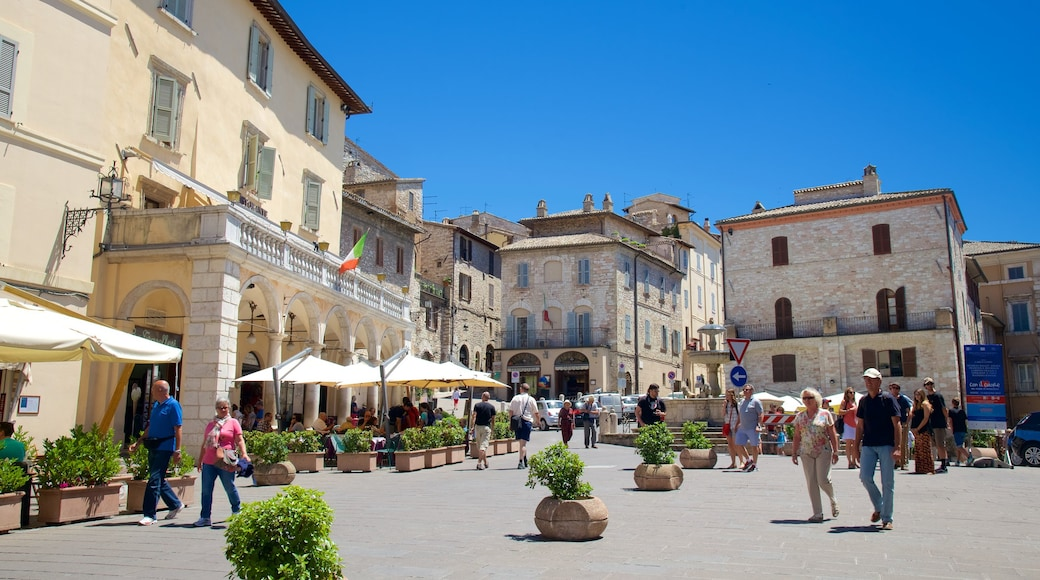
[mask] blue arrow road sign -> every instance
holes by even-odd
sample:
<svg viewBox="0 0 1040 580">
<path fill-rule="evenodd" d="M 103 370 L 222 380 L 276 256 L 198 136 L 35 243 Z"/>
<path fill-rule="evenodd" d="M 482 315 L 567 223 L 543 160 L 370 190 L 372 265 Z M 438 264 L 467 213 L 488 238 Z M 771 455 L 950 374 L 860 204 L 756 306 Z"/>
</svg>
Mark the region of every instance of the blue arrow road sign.
<svg viewBox="0 0 1040 580">
<path fill-rule="evenodd" d="M 747 382 L 748 377 L 745 368 L 738 365 L 733 367 L 730 373 L 730 377 L 732 384 L 736 387 L 743 387 Z"/>
</svg>

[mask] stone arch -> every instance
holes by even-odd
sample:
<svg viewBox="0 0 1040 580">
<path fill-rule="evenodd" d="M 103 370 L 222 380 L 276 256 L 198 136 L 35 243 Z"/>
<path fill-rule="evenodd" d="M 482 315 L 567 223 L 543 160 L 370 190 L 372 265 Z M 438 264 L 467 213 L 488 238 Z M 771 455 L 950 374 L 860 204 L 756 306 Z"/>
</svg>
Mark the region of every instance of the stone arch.
<svg viewBox="0 0 1040 580">
<path fill-rule="evenodd" d="M 273 313 L 277 314 L 278 310 L 277 305 L 279 304 L 278 293 L 269 279 L 262 275 L 258 274 L 250 277 L 243 281 L 239 290 L 240 298 L 245 294 L 247 290 L 255 290 L 260 293 L 264 303 L 259 305 L 261 311 L 266 313 L 270 316 Z"/>
<path fill-rule="evenodd" d="M 288 313 L 293 310 L 293 306 L 298 303 L 307 316 L 306 327 L 307 325 L 307 333 L 306 337 L 308 342 L 319 342 L 319 337 L 322 333 L 321 312 L 313 297 L 309 293 L 303 292 L 299 292 L 288 298 L 284 311 L 279 314 L 281 328 L 281 332 L 285 333 L 288 319 Z"/>
<path fill-rule="evenodd" d="M 165 290 L 170 292 L 178 301 L 182 309 L 186 313 L 190 313 L 190 299 L 181 287 L 167 280 L 154 280 L 142 283 L 130 291 L 124 298 L 117 309 L 116 318 L 119 320 L 129 320 L 132 315 L 133 310 L 137 303 L 150 293 Z"/>
</svg>

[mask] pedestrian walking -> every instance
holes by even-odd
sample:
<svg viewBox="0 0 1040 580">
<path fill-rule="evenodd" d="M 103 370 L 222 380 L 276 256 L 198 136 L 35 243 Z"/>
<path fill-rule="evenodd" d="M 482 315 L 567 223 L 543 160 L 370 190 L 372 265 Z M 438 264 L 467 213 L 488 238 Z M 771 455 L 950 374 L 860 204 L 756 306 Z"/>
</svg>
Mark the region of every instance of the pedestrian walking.
<svg viewBox="0 0 1040 580">
<path fill-rule="evenodd" d="M 240 423 L 228 414 L 229 404 L 227 397 L 218 397 L 215 403 L 215 416 L 206 426 L 203 440 L 195 467 L 201 473 L 201 510 L 200 517 L 193 525 L 197 527 L 209 527 L 211 523 L 213 492 L 216 480 L 219 479 L 229 500 L 232 514 L 237 514 L 241 506 L 238 490 L 234 481 L 238 470 L 229 470 L 223 466 L 224 458 L 218 456 L 218 448 L 224 451 L 236 450 L 240 460 L 250 461 L 248 455 Z"/>
<path fill-rule="evenodd" d="M 489 403 L 490 395 L 488 391 L 482 393 L 480 402 L 473 406 L 471 418 L 470 422 L 470 426 L 474 433 L 474 438 L 478 451 L 478 458 L 477 470 L 488 469 L 487 450 L 491 437 L 493 421 L 496 414 L 496 410 L 494 406 Z"/>
<path fill-rule="evenodd" d="M 956 397 L 951 400 L 952 408 L 948 410 L 955 448 L 956 457 L 955 457 L 957 465 L 966 464 L 969 456 L 968 448 L 971 444 L 968 440 L 968 432 L 966 411 L 961 407 L 959 398 Z"/>
<path fill-rule="evenodd" d="M 566 447 L 569 447 L 569 442 L 573 436 L 574 418 L 574 414 L 571 401 L 567 400 L 563 404 L 562 408 L 558 415 L 559 425 L 560 425 L 561 437 Z"/>
<path fill-rule="evenodd" d="M 761 443 L 758 429 L 764 412 L 763 406 L 759 400 L 753 398 L 754 386 L 747 383 L 743 388 L 743 398 L 738 406 L 738 426 L 735 438 L 735 444 L 744 448 L 745 452 L 750 458 L 741 469 L 746 472 L 752 472 L 757 470 L 757 462 Z"/>
<path fill-rule="evenodd" d="M 792 462 L 797 466 L 801 460 L 813 512 L 808 522 L 819 523 L 824 521 L 820 490 L 826 493 L 830 501 L 832 517 L 839 516 L 839 509 L 831 478 L 831 466 L 838 462 L 838 440 L 834 418 L 829 410 L 822 408 L 822 397 L 816 389 L 803 389 L 801 397 L 806 409 L 795 416 L 794 427 Z"/>
<path fill-rule="evenodd" d="M 739 421 L 738 406 L 735 389 L 731 388 L 726 390 L 724 413 L 723 435 L 726 439 L 729 454 L 731 458 L 731 465 L 726 469 L 743 468 L 748 460 L 748 457 L 743 447 L 736 445 L 734 440 Z"/>
<path fill-rule="evenodd" d="M 586 399 L 583 416 L 583 424 L 585 444 L 586 449 L 590 447 L 590 440 L 592 448 L 596 448 L 596 444 L 598 437 L 598 422 L 600 413 L 600 409 L 593 396 L 590 396 Z"/>
<path fill-rule="evenodd" d="M 900 459 L 896 464 L 899 469 L 905 470 L 909 459 L 910 425 L 910 416 L 913 406 L 913 402 L 908 396 L 901 394 L 901 386 L 897 383 L 890 383 L 889 388 L 889 392 L 896 400 L 899 406 L 901 434 Z"/>
<path fill-rule="evenodd" d="M 881 520 L 882 530 L 893 530 L 894 494 L 894 466 L 900 455 L 900 440 L 901 434 L 898 405 L 890 394 L 881 392 L 882 374 L 875 368 L 868 368 L 862 373 L 868 393 L 860 399 L 857 411 L 857 440 L 861 453 L 860 479 L 867 491 L 874 508 L 870 521 L 875 523 Z M 882 489 L 878 488 L 873 476 L 880 465 Z"/>
<path fill-rule="evenodd" d="M 453 391 L 451 396 L 453 403 L 453 416 L 457 410 L 461 394 L 460 389 L 456 387 Z"/>
<path fill-rule="evenodd" d="M 520 442 L 520 448 L 518 462 L 518 470 L 528 467 L 527 456 L 527 444 L 530 440 L 533 423 L 538 420 L 537 404 L 528 393 L 530 386 L 526 383 L 520 383 L 520 393 L 513 397 L 510 403 L 509 413 L 511 421 L 514 416 L 519 417 L 519 425 L 515 432 L 516 437 Z"/>
<path fill-rule="evenodd" d="M 934 474 L 936 469 L 932 458 L 931 437 L 932 431 L 930 423 L 930 417 L 933 411 L 924 389 L 918 389 L 914 394 L 914 403 L 911 421 L 915 439 L 914 463 L 916 474 Z"/>
<path fill-rule="evenodd" d="M 838 414 L 842 419 L 842 427 L 843 433 L 842 438 L 845 443 L 845 451 L 848 463 L 848 469 L 853 469 L 859 467 L 858 449 L 855 443 L 856 439 L 856 411 L 857 407 L 855 399 L 855 390 L 851 387 L 847 387 L 844 392 L 843 399 L 839 407 Z"/>
<path fill-rule="evenodd" d="M 931 377 L 925 377 L 923 384 L 926 390 L 929 402 L 932 407 L 931 423 L 932 431 L 932 438 L 940 465 L 934 472 L 938 473 L 947 473 L 948 459 L 946 440 L 949 433 L 949 417 L 944 398 L 942 394 L 936 391 L 934 381 Z"/>
<path fill-rule="evenodd" d="M 160 497 L 169 510 L 165 519 L 175 519 L 184 506 L 167 481 L 165 476 L 171 460 L 179 463 L 181 458 L 182 424 L 183 419 L 182 410 L 178 401 L 170 396 L 170 386 L 168 382 L 160 379 L 152 383 L 151 392 L 153 403 L 148 422 L 145 427 L 142 437 L 128 447 L 132 454 L 142 442 L 148 450 L 148 462 L 149 476 L 143 500 L 143 518 L 137 523 L 142 526 L 150 526 L 156 522 L 158 501 Z"/>
</svg>

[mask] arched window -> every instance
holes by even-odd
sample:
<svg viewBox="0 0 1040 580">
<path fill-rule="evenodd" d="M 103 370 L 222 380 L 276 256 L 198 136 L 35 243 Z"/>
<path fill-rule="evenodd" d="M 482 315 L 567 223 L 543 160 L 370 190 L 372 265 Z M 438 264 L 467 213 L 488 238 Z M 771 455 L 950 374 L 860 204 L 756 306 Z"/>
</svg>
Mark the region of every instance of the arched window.
<svg viewBox="0 0 1040 580">
<path fill-rule="evenodd" d="M 459 362 L 464 366 L 469 367 L 469 351 L 468 346 L 464 345 L 459 348 Z"/>
<path fill-rule="evenodd" d="M 781 298 L 776 301 L 774 306 L 775 314 L 776 338 L 790 338 L 794 337 L 793 326 L 792 308 L 790 300 L 786 298 Z"/>
<path fill-rule="evenodd" d="M 878 327 L 879 332 L 886 332 L 907 329 L 907 320 L 905 298 L 905 287 L 900 287 L 895 292 L 886 288 L 879 291 L 876 296 Z"/>
<path fill-rule="evenodd" d="M 485 353 L 485 363 L 484 370 L 489 373 L 493 369 L 494 353 L 494 349 L 492 345 L 487 345 Z"/>
</svg>

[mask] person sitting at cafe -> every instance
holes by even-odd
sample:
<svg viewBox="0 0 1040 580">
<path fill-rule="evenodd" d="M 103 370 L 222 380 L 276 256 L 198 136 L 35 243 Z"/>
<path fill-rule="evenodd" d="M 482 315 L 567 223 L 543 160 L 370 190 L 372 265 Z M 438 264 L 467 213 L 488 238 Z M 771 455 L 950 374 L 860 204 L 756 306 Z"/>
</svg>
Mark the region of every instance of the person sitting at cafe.
<svg viewBox="0 0 1040 580">
<path fill-rule="evenodd" d="M 313 429 L 323 434 L 328 434 L 330 429 L 328 423 L 328 418 L 326 412 L 319 412 L 319 414 L 312 425 Z"/>
<path fill-rule="evenodd" d="M 297 432 L 307 430 L 303 424 L 303 419 L 302 414 L 298 413 L 293 413 L 290 424 L 287 430 L 289 432 Z"/>
<path fill-rule="evenodd" d="M 368 429 L 372 431 L 373 436 L 385 436 L 385 430 L 380 427 L 378 419 L 372 411 L 371 409 L 366 409 L 364 417 L 357 427 L 361 429 Z"/>
</svg>

